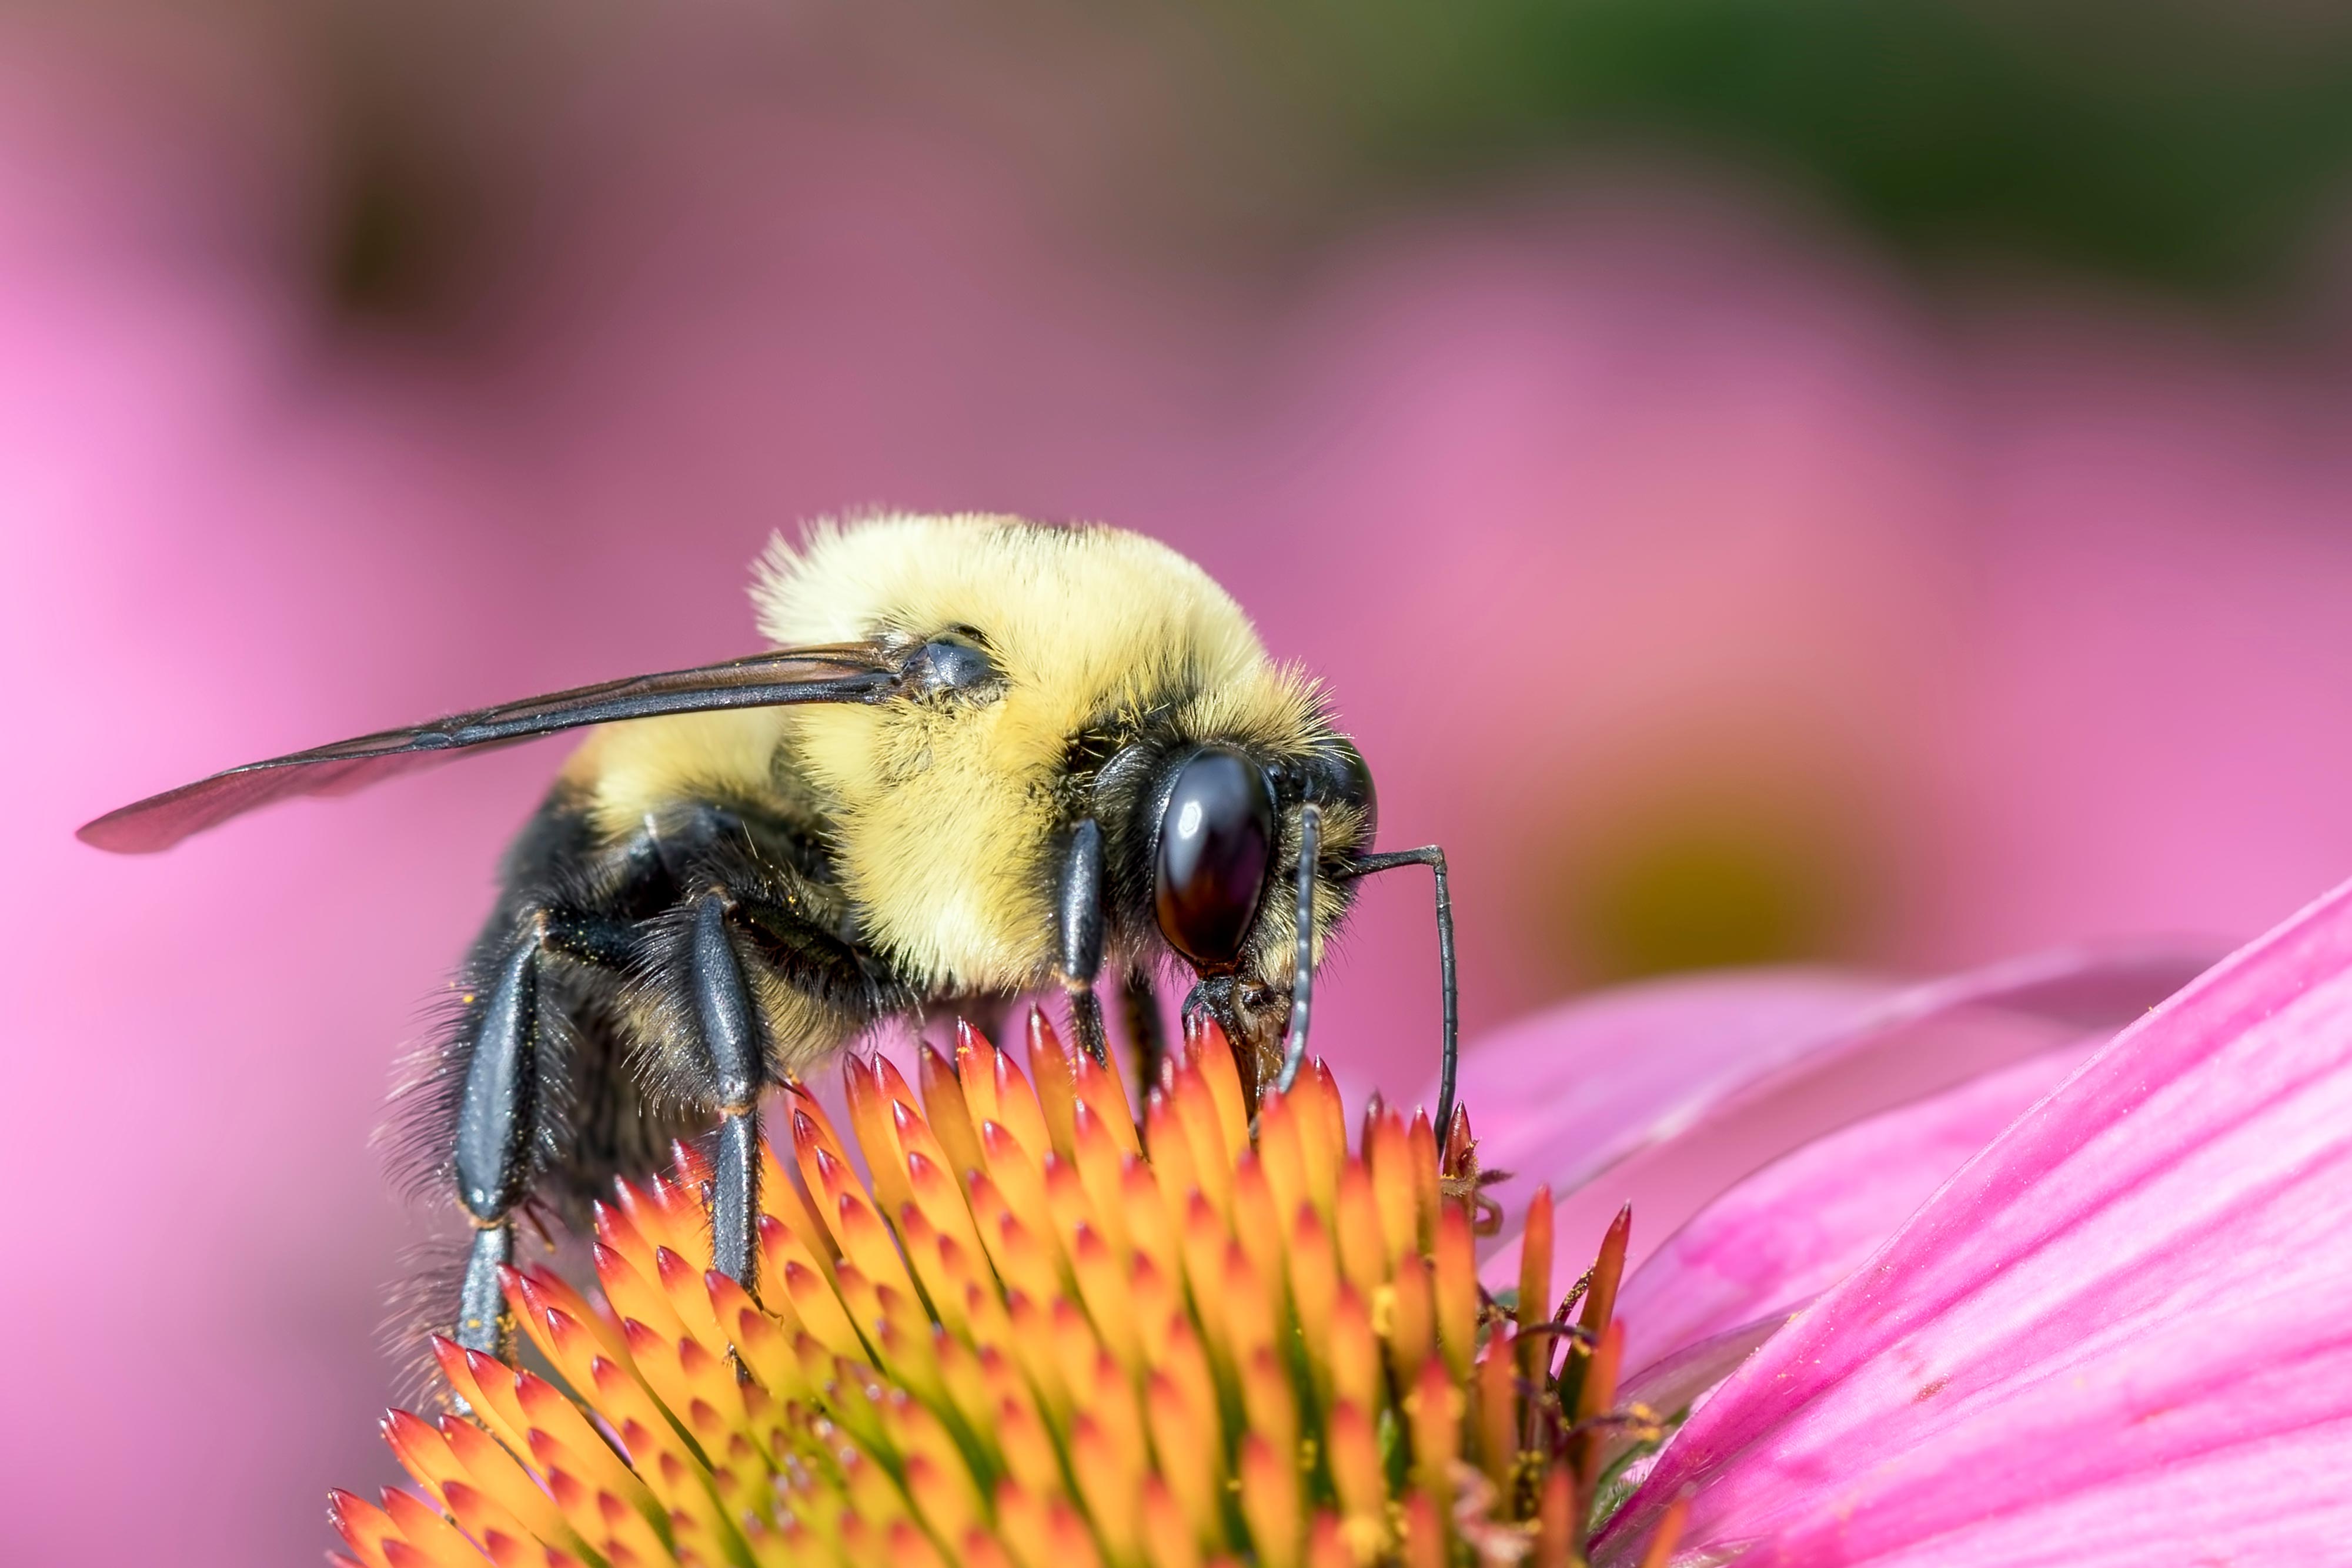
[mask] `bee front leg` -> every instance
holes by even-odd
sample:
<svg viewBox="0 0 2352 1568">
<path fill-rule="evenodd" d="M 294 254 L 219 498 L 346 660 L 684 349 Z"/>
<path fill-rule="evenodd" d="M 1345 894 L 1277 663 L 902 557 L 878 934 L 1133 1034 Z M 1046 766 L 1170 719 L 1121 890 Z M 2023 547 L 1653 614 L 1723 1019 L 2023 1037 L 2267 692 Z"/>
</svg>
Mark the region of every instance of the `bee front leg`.
<svg viewBox="0 0 2352 1568">
<path fill-rule="evenodd" d="M 1108 1066 L 1108 1043 L 1100 1002 L 1096 991 L 1105 944 L 1103 897 L 1105 855 L 1102 832 L 1097 821 L 1087 818 L 1076 825 L 1065 848 L 1056 893 L 1057 964 L 1069 1003 L 1074 1029 L 1080 1043 L 1098 1064 Z"/>
</svg>

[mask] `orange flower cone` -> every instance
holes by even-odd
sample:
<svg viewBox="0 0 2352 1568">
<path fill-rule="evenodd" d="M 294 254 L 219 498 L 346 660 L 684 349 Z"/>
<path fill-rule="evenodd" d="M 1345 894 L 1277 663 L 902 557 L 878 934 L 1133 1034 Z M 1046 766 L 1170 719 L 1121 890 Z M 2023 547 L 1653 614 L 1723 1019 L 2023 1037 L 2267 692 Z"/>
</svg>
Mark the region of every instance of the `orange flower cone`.
<svg viewBox="0 0 2352 1568">
<path fill-rule="evenodd" d="M 1228 1045 L 1213 1029 L 1190 1041 L 1136 1117 L 1121 1082 L 1031 1015 L 1027 1072 L 975 1031 L 961 1028 L 953 1061 L 924 1047 L 919 1100 L 891 1063 L 846 1062 L 850 1132 L 872 1178 L 859 1181 L 841 1133 L 797 1085 L 770 1124 L 758 1297 L 712 1270 L 699 1162 L 682 1151 L 677 1178 L 626 1186 L 596 1217 L 597 1301 L 539 1270 L 506 1276 L 513 1312 L 562 1385 L 440 1341 L 436 1354 L 464 1414 L 388 1416 L 384 1435 L 416 1485 L 373 1502 L 337 1492 L 331 1511 L 354 1561 L 370 1568 L 630 1568 L 662 1563 L 916 1568 L 1178 1568 L 1252 1563 L 1269 1568 L 1360 1568 L 1371 1563 L 1578 1564 L 1597 1492 L 1645 1435 L 1642 1412 L 1615 1412 L 1612 1302 L 1627 1233 L 1622 1218 L 1586 1281 L 1555 1301 L 1548 1228 L 1530 1227 L 1515 1297 L 1481 1291 L 1471 1247 L 1480 1200 L 1466 1116 L 1445 1139 L 1375 1101 L 1351 1149 L 1339 1091 L 1319 1061 L 1250 1114 Z"/>
</svg>

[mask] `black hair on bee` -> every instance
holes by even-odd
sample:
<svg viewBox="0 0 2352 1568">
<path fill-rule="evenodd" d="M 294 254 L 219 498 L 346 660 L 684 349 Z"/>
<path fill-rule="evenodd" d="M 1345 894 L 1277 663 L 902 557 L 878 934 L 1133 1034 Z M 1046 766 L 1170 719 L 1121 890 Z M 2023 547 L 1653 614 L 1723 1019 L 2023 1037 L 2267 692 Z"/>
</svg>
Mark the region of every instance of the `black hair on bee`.
<svg viewBox="0 0 2352 1568">
<path fill-rule="evenodd" d="M 394 1129 L 418 1183 L 456 1196 L 473 1229 L 462 1262 L 436 1290 L 439 1322 L 466 1348 L 506 1351 L 512 1335 L 498 1280 L 523 1217 L 580 1228 L 591 1198 L 665 1165 L 676 1138 L 707 1137 L 716 1266 L 756 1290 L 760 1099 L 881 1022 L 1062 988 L 1079 1043 L 1108 1059 L 1100 990 L 1117 983 L 1148 1075 L 1159 1051 L 1152 973 L 1190 971 L 1184 1014 L 1223 1028 L 1252 1090 L 1291 1080 L 1306 1052 L 1315 971 L 1363 875 L 1413 863 L 1435 872 L 1444 1016 L 1440 1137 L 1452 1115 L 1455 1006 L 1451 916 L 1441 851 L 1373 852 L 1378 810 L 1370 775 L 1317 684 L 1271 659 L 1237 604 L 1199 568 L 1155 540 L 1103 527 L 1047 527 L 1003 517 L 881 516 L 771 546 L 752 595 L 771 651 L 709 666 L 619 680 L 357 738 L 224 772 L 97 819 L 80 835 L 103 849 L 148 852 L 277 799 L 341 791 L 474 750 L 576 727 L 589 730 L 504 858 L 497 903 L 460 967 L 442 1024 L 395 1103 Z"/>
</svg>

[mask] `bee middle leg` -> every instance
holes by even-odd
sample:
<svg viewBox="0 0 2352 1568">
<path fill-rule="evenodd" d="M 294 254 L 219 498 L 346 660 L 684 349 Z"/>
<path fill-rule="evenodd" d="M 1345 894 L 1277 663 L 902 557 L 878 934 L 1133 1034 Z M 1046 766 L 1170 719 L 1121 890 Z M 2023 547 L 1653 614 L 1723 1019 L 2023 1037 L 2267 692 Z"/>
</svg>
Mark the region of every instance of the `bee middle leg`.
<svg viewBox="0 0 2352 1568">
<path fill-rule="evenodd" d="M 719 1118 L 712 1194 L 713 1260 L 716 1268 L 751 1291 L 757 1287 L 754 1229 L 759 1210 L 759 1097 L 769 1077 L 762 1021 L 730 929 L 733 901 L 723 889 L 712 889 L 694 900 L 686 966 L 696 1057 L 689 1064 L 703 1073 L 702 1095 L 714 1103 Z"/>
<path fill-rule="evenodd" d="M 1165 1027 L 1151 971 L 1143 963 L 1137 963 L 1126 973 L 1121 992 L 1122 1018 L 1130 1049 L 1135 1058 L 1138 1080 L 1146 1094 L 1158 1083 L 1167 1051 Z"/>
<path fill-rule="evenodd" d="M 654 954 L 652 979 L 664 994 L 669 1025 L 663 1049 L 671 1092 L 717 1117 L 710 1209 L 714 1266 L 757 1296 L 761 1097 L 765 1089 L 845 1040 L 880 1009 L 880 993 L 847 945 L 816 925 L 756 878 L 712 882 L 666 918 Z"/>
</svg>

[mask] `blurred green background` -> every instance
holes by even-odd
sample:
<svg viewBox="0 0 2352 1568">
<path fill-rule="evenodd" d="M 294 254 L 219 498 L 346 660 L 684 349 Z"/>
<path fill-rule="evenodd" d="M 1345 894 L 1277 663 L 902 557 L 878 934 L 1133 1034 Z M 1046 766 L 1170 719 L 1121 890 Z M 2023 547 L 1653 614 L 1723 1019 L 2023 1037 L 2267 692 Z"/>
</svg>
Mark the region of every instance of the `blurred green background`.
<svg viewBox="0 0 2352 1568">
<path fill-rule="evenodd" d="M 780 96 L 847 96 L 978 137 L 1037 177 L 1089 238 L 1218 266 L 1244 282 L 1280 278 L 1300 256 L 1402 213 L 1465 203 L 1572 169 L 1621 179 L 1721 177 L 1819 207 L 1872 235 L 1929 277 L 2021 269 L 2152 287 L 2257 322 L 2273 317 L 2339 224 L 2352 153 L 2352 10 L 2326 4 L 2094 0 L 1459 0 L 1140 1 L 1113 5 L 1002 0 L 955 13 L 902 6 L 696 7 L 699 21 L 751 44 L 727 68 Z M 290 8 L 260 23 L 279 43 L 312 52 L 332 86 L 347 182 L 325 257 L 335 287 L 356 308 L 394 312 L 443 303 L 520 214 L 499 209 L 509 162 L 551 132 L 548 105 L 604 89 L 613 57 L 646 17 L 612 6 Z"/>
<path fill-rule="evenodd" d="M 1473 0 L 1464 4 L 1277 4 L 1214 6 L 1221 86 L 1285 106 L 1307 134 L 1326 142 L 1351 195 L 1370 203 L 1449 188 L 1558 159 L 1659 150 L 1777 181 L 1833 206 L 1923 264 L 1997 257 L 2091 271 L 2241 302 L 2277 285 L 2341 200 L 2352 136 L 2352 15 L 2331 5 L 1985 0 L 1882 5 L 1864 0 Z"/>
</svg>

